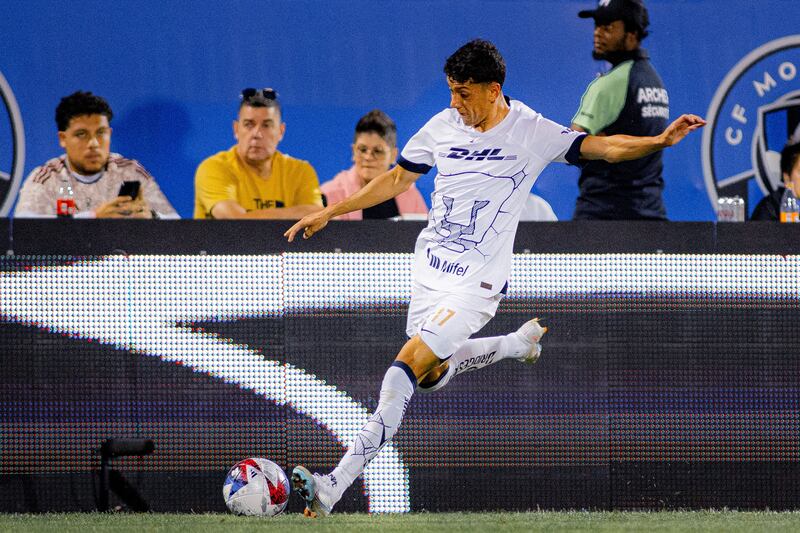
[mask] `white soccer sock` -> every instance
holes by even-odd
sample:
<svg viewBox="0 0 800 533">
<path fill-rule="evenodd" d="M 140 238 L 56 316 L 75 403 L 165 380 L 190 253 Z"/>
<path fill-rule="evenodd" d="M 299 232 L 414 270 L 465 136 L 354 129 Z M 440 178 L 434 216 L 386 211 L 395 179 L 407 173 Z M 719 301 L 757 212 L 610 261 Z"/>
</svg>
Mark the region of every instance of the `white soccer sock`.
<svg viewBox="0 0 800 533">
<path fill-rule="evenodd" d="M 448 361 L 449 365 L 448 371 L 439 378 L 434 384 L 419 385 L 418 390 L 427 393 L 440 390 L 454 377 L 465 372 L 480 369 L 507 358 L 520 358 L 530 349 L 530 345 L 523 340 L 516 331 L 504 336 L 469 339 L 454 353 Z"/>
<path fill-rule="evenodd" d="M 468 371 L 480 369 L 507 358 L 517 359 L 525 355 L 531 346 L 515 331 L 506 335 L 494 337 L 470 339 L 450 358 L 450 364 L 455 366 L 454 376 Z"/>
<path fill-rule="evenodd" d="M 375 412 L 361 429 L 337 466 L 331 474 L 336 480 L 335 488 L 339 491 L 334 502 L 341 498 L 343 493 L 354 481 L 385 444 L 390 441 L 398 429 L 409 401 L 416 387 L 416 379 L 410 367 L 396 360 L 385 374 L 381 389 L 379 402 Z"/>
</svg>

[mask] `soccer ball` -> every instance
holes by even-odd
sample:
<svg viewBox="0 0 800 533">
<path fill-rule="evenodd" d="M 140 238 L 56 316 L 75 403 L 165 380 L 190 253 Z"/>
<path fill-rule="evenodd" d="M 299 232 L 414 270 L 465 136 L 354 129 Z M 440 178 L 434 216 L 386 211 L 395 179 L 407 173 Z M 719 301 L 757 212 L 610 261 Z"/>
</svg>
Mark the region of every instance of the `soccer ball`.
<svg viewBox="0 0 800 533">
<path fill-rule="evenodd" d="M 231 512 L 242 515 L 250 515 L 271 517 L 281 513 L 287 505 L 290 488 L 288 478 L 282 469 L 272 461 L 262 458 L 250 458 L 239 462 L 232 467 L 228 473 L 223 488 L 223 495 L 226 505 Z"/>
</svg>

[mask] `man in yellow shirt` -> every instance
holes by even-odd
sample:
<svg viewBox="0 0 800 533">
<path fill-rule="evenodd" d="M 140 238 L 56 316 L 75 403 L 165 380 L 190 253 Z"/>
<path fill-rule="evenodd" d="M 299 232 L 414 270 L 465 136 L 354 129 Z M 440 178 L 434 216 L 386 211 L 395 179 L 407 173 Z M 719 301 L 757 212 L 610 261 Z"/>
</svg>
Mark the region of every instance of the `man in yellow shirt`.
<svg viewBox="0 0 800 533">
<path fill-rule="evenodd" d="M 195 177 L 195 201 L 194 218 L 237 219 L 297 219 L 322 209 L 322 201 L 317 174 L 309 163 L 281 153 L 276 149 L 284 135 L 286 126 L 281 117 L 281 108 L 275 91 L 271 89 L 243 89 L 237 121 L 233 121 L 233 131 L 237 144 L 227 151 L 220 152 L 206 159 L 198 166 Z"/>
</svg>

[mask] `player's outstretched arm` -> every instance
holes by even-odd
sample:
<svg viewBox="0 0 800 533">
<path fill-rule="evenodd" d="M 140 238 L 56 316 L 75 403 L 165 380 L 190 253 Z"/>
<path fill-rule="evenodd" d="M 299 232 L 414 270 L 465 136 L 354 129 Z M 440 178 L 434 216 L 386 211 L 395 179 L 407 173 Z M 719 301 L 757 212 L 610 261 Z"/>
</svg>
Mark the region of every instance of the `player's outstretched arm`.
<svg viewBox="0 0 800 533">
<path fill-rule="evenodd" d="M 373 206 L 394 197 L 407 190 L 422 175 L 404 169 L 400 166 L 396 166 L 375 178 L 364 187 L 349 197 L 320 211 L 305 216 L 284 233 L 289 243 L 293 241 L 296 234 L 303 228 L 303 237 L 307 239 L 317 232 L 323 229 L 332 218 L 343 214 Z"/>
<path fill-rule="evenodd" d="M 597 136 L 589 135 L 583 141 L 581 147 L 581 158 L 592 160 L 602 159 L 612 163 L 636 159 L 643 157 L 678 143 L 691 132 L 702 127 L 706 124 L 705 120 L 698 116 L 685 113 L 669 125 L 660 135 L 651 137 L 640 137 L 625 135 Z"/>
</svg>

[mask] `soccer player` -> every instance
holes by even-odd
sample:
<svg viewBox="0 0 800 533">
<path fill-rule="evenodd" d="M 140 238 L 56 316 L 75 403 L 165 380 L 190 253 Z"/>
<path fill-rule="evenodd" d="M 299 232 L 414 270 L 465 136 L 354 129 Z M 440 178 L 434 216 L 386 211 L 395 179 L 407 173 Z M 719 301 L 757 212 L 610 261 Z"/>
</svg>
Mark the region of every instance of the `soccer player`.
<svg viewBox="0 0 800 533">
<path fill-rule="evenodd" d="M 396 167 L 377 177 L 352 196 L 298 221 L 285 234 L 290 243 L 301 229 L 305 239 L 324 228 L 330 219 L 347 212 L 378 204 L 401 193 L 435 165 L 437 169 L 429 222 L 416 241 L 412 293 L 406 326 L 409 338 L 383 378 L 378 406 L 331 474 L 313 474 L 299 465 L 292 472 L 293 488 L 306 500 L 306 516 L 327 515 L 346 490 L 397 430 L 414 391 L 439 391 L 458 373 L 508 359 L 534 363 L 540 355 L 539 341 L 546 331 L 535 318 L 507 336 L 469 339 L 493 317 L 506 288 L 518 219 L 535 179 L 552 160 L 579 165 L 582 160 L 604 159 L 613 162 L 638 158 L 676 144 L 690 132 L 706 124 L 699 116 L 683 115 L 656 137 L 609 136 L 598 137 L 575 131 L 548 120 L 519 101 L 504 96 L 505 62 L 494 45 L 484 40 L 472 40 L 448 57 L 444 69 L 451 94 L 450 108 L 435 115 L 406 145 Z"/>
</svg>

